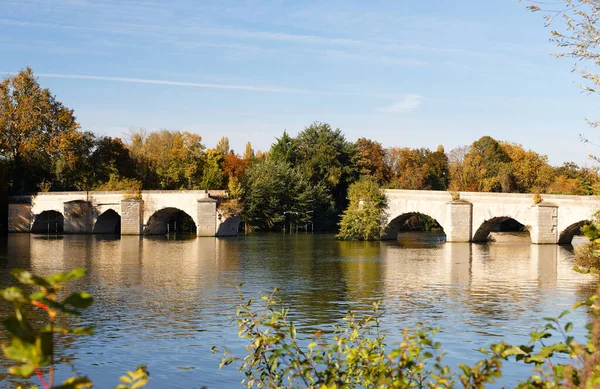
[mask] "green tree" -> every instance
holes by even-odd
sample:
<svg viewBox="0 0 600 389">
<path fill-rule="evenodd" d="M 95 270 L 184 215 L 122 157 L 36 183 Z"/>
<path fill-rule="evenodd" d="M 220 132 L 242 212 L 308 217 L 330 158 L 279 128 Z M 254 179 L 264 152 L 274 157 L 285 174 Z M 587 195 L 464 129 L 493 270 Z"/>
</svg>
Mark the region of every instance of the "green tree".
<svg viewBox="0 0 600 389">
<path fill-rule="evenodd" d="M 201 181 L 197 187 L 200 189 L 225 189 L 227 186 L 227 178 L 223 171 L 222 167 L 224 159 L 220 151 L 215 149 L 208 149 L 203 156 L 203 169 Z"/>
<path fill-rule="evenodd" d="M 170 189 L 190 189 L 198 186 L 205 175 L 203 170 L 204 152 L 204 146 L 201 142 L 201 136 L 187 132 L 163 130 L 147 134 L 144 130 L 137 130 L 130 136 L 129 148 L 131 155 L 136 162 L 137 175 L 142 181 L 145 188 Z M 146 176 L 154 179 L 147 179 Z"/>
<path fill-rule="evenodd" d="M 96 138 L 92 132 L 80 132 L 77 137 L 72 137 L 68 151 L 57 155 L 54 159 L 54 178 L 47 179 L 53 190 L 92 190 L 96 181 L 96 175 L 103 165 L 95 165 L 91 159 L 95 146 Z"/>
<path fill-rule="evenodd" d="M 447 190 L 450 179 L 450 174 L 449 161 L 443 146 L 440 145 L 435 152 L 426 153 L 425 159 L 425 163 L 427 166 L 427 174 L 425 178 L 425 185 L 432 190 Z"/>
<path fill-rule="evenodd" d="M 54 180 L 55 176 L 55 166 L 59 156 L 64 156 L 81 135 L 78 131 L 79 126 L 76 121 L 73 111 L 67 108 L 47 89 L 42 88 L 37 81 L 31 69 L 27 68 L 15 75 L 5 78 L 0 84 L 0 154 L 7 160 L 10 192 L 36 191 L 39 183 L 44 179 Z"/>
<path fill-rule="evenodd" d="M 286 212 L 292 217 L 294 222 L 302 224 L 311 219 L 310 211 L 314 210 L 315 199 L 320 197 L 321 185 L 314 186 L 302 171 L 285 162 L 268 159 L 262 162 L 249 166 L 243 184 L 243 201 L 245 205 L 244 220 L 254 229 L 266 230 L 281 229 L 286 220 Z"/>
<path fill-rule="evenodd" d="M 324 195 L 317 199 L 315 210 L 315 223 L 319 228 L 334 229 L 339 220 L 339 216 L 347 204 L 346 196 L 349 185 L 356 180 L 357 175 L 352 162 L 355 150 L 354 144 L 347 141 L 339 129 L 332 130 L 330 124 L 315 122 L 299 133 L 296 139 L 298 152 L 298 166 L 313 186 L 322 186 L 325 190 Z"/>
<path fill-rule="evenodd" d="M 0 235 L 4 235 L 7 231 L 8 227 L 8 184 L 7 169 L 6 162 L 2 155 L 0 155 Z"/>
<path fill-rule="evenodd" d="M 56 182 L 52 189 L 64 189 L 93 190 L 111 181 L 122 179 L 133 179 L 135 175 L 134 162 L 127 147 L 119 138 L 103 137 L 96 138 L 92 133 L 85 132 L 81 138 L 69 152 L 71 156 L 67 158 L 59 158 L 56 165 Z"/>
<path fill-rule="evenodd" d="M 276 142 L 272 144 L 269 152 L 270 158 L 276 161 L 284 162 L 289 163 L 293 165 L 297 163 L 298 157 L 298 152 L 296 143 L 295 139 L 289 136 L 285 130 L 280 138 L 276 138 Z"/>
<path fill-rule="evenodd" d="M 379 240 L 385 226 L 385 222 L 387 203 L 386 198 L 381 190 L 376 178 L 369 176 L 363 176 L 360 180 L 352 184 L 349 189 L 348 194 L 349 206 L 343 214 L 340 224 L 340 230 L 337 237 L 346 240 Z"/>
</svg>

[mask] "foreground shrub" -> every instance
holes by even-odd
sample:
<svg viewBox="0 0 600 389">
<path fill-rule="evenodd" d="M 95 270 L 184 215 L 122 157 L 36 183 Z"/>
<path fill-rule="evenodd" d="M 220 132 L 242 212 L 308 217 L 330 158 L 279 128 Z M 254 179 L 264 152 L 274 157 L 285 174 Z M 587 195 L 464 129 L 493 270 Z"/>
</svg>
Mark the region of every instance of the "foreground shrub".
<svg viewBox="0 0 600 389">
<path fill-rule="evenodd" d="M 576 265 L 575 270 L 582 272 L 592 272 L 596 273 L 600 272 L 600 211 L 596 211 L 593 216 L 591 223 L 582 227 L 581 232 L 589 239 L 589 243 L 576 247 L 574 260 Z"/>
<path fill-rule="evenodd" d="M 433 340 L 436 330 L 419 326 L 402 331 L 400 342 L 393 347 L 387 345 L 385 333 L 380 329 L 381 313 L 378 304 L 374 304 L 372 315 L 360 319 L 350 313 L 344 320 L 344 325 L 335 327 L 333 336 L 326 338 L 319 332 L 307 337 L 298 336 L 294 323 L 287 319 L 288 310 L 276 299 L 276 291 L 264 297 L 257 308 L 252 300 L 240 304 L 237 314 L 237 321 L 240 337 L 248 340 L 246 357 L 238 358 L 228 350 L 214 350 L 224 352 L 221 367 L 234 363 L 245 376 L 241 383 L 248 388 L 429 388 L 484 388 L 502 376 L 503 363 L 509 359 L 533 365 L 532 375 L 518 384 L 517 388 L 600 388 L 600 318 L 595 296 L 580 305 L 591 308 L 594 321 L 589 325 L 588 342 L 581 345 L 568 334 L 572 328 L 572 323 L 561 323 L 567 311 L 555 318 L 547 318 L 545 327 L 531 333 L 530 342 L 526 345 L 515 346 L 500 342 L 480 351 L 485 357 L 471 366 L 461 364 L 456 372 L 444 363 L 440 344 Z M 570 356 L 570 363 L 562 364 L 555 360 L 558 353 Z M 561 339 L 552 344 L 552 339 L 557 333 Z"/>
<path fill-rule="evenodd" d="M 572 324 L 562 322 L 568 311 L 555 318 L 547 318 L 545 326 L 531 333 L 530 342 L 526 345 L 515 346 L 500 342 L 481 350 L 484 358 L 471 366 L 460 364 L 456 372 L 444 363 L 440 344 L 433 340 L 437 330 L 419 326 L 402 331 L 400 343 L 393 347 L 387 345 L 385 332 L 380 329 L 381 312 L 377 303 L 373 304 L 373 314 L 360 319 L 351 313 L 344 319 L 344 325 L 335 327 L 333 336 L 324 337 L 320 331 L 307 337 L 298 336 L 295 324 L 287 319 L 288 310 L 277 300 L 276 289 L 272 294 L 264 296 L 256 309 L 252 300 L 246 302 L 241 294 L 242 302 L 237 311 L 237 321 L 240 336 L 249 340 L 246 349 L 249 353 L 241 360 L 226 350 L 220 366 L 236 363 L 245 376 L 242 382 L 247 388 L 446 388 L 482 388 L 502 377 L 503 362 L 510 359 L 533 365 L 532 375 L 518 384 L 517 388 L 581 388 L 590 389 L 600 387 L 600 312 L 597 295 L 575 306 L 589 308 L 592 320 L 588 327 L 587 343 L 579 343 L 570 335 Z M 2 346 L 5 357 L 17 363 L 8 369 L 11 374 L 25 379 L 36 373 L 44 389 L 78 389 L 91 388 L 94 384 L 86 377 L 73 376 L 59 385 L 54 386 L 55 338 L 91 334 L 93 329 L 85 327 L 71 327 L 63 317 L 77 316 L 94 301 L 86 292 L 76 292 L 60 299 L 65 283 L 85 276 L 85 269 L 79 269 L 46 277 L 40 277 L 16 268 L 11 274 L 28 289 L 38 289 L 31 294 L 18 287 L 10 287 L 0 291 L 1 298 L 12 303 L 15 310 L 3 321 L 11 340 Z M 148 374 L 143 366 L 119 378 L 122 383 L 116 389 L 131 389 L 144 387 L 148 381 Z M 41 310 L 48 322 L 40 326 L 38 320 L 28 320 L 28 313 L 32 309 Z M 560 354 L 570 357 L 566 364 L 554 357 Z M 557 335 L 561 338 L 553 343 L 552 338 Z"/>
<path fill-rule="evenodd" d="M 1 346 L 5 357 L 9 360 L 15 361 L 16 365 L 9 368 L 9 373 L 22 378 L 28 378 L 35 373 L 44 389 L 79 389 L 90 388 L 94 385 L 88 378 L 75 376 L 67 379 L 61 384 L 55 387 L 55 346 L 59 337 L 90 335 L 94 331 L 89 327 L 70 327 L 68 317 L 80 316 L 81 310 L 89 307 L 94 301 L 87 292 L 74 292 L 63 299 L 59 299 L 60 292 L 68 281 L 80 279 L 86 274 L 85 269 L 77 268 L 69 272 L 60 273 L 47 277 L 40 277 L 21 269 L 14 269 L 11 273 L 18 281 L 28 289 L 38 289 L 31 293 L 27 293 L 19 287 L 10 287 L 0 291 L 0 298 L 13 304 L 14 311 L 4 321 L 4 326 L 9 334 L 10 342 Z M 121 383 L 116 389 L 143 388 L 148 380 L 148 374 L 142 365 L 136 370 L 121 377 Z M 45 324 L 39 326 L 39 320 L 30 320 L 28 313 L 31 309 L 40 310 L 46 317 Z"/>
<path fill-rule="evenodd" d="M 591 272 L 598 272 L 600 269 L 600 256 L 598 256 L 598 251 L 597 246 L 590 242 L 591 243 L 587 243 L 579 245 L 574 248 L 576 269 L 577 271 L 586 273 Z"/>
</svg>

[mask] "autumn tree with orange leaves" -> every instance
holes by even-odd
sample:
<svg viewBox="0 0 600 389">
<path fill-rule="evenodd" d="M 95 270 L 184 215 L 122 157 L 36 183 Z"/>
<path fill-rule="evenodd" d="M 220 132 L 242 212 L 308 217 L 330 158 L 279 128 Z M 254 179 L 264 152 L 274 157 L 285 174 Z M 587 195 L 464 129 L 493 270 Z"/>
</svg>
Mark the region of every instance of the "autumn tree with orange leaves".
<svg viewBox="0 0 600 389">
<path fill-rule="evenodd" d="M 49 90 L 41 87 L 29 67 L 13 76 L 7 77 L 0 82 L 0 154 L 7 164 L 8 174 L 8 185 L 13 193 L 37 190 L 38 184 L 44 180 L 54 181 L 58 161 L 63 161 L 62 169 L 72 167 L 80 156 L 76 155 L 77 148 L 73 146 L 81 140 L 84 134 L 78 131 L 79 126 L 72 110 L 67 108 L 51 94 Z"/>
</svg>

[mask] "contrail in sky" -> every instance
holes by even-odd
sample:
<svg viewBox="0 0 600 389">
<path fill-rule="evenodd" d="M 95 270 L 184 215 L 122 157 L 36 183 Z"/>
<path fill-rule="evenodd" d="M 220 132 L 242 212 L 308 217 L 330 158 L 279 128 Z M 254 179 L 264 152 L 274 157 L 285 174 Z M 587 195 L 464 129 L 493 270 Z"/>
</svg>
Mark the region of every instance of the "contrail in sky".
<svg viewBox="0 0 600 389">
<path fill-rule="evenodd" d="M 178 81 L 135 78 L 123 77 L 101 76 L 52 73 L 36 73 L 35 75 L 40 77 L 55 78 L 70 79 L 91 80 L 146 84 L 164 85 L 179 86 L 201 88 L 237 90 L 278 93 L 319 93 L 321 92 L 301 89 L 285 88 L 264 86 L 242 85 L 222 84 L 202 83 Z M 15 74 L 15 72 L 5 72 L 5 74 Z"/>
<path fill-rule="evenodd" d="M 403 96 L 403 94 L 378 94 L 366 92 L 347 92 L 325 91 L 266 86 L 246 85 L 224 84 L 202 83 L 179 81 L 137 78 L 125 77 L 103 76 L 70 74 L 52 73 L 34 73 L 35 76 L 50 78 L 89 80 L 130 83 L 164 85 L 189 87 L 200 88 L 250 91 L 272 93 L 301 94 L 333 95 L 344 96 L 376 97 L 377 98 L 396 98 Z M 17 72 L 6 72 L 0 71 L 0 74 L 11 75 L 17 74 Z"/>
</svg>

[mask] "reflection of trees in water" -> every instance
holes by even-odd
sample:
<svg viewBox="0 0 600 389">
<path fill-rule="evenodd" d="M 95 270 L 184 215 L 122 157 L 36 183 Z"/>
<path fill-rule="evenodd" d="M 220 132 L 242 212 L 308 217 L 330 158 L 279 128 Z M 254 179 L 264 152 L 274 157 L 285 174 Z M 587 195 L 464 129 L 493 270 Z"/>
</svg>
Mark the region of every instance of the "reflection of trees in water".
<svg viewBox="0 0 600 389">
<path fill-rule="evenodd" d="M 385 242 L 389 245 L 405 248 L 433 248 L 445 242 L 446 237 L 443 231 L 417 232 L 411 231 L 413 232 L 403 232 L 399 233 L 396 241 Z"/>
<path fill-rule="evenodd" d="M 370 309 L 372 302 L 380 296 L 379 242 L 339 242 L 331 235 L 321 235 L 315 236 L 302 234 L 277 237 L 257 234 L 245 240 L 246 249 L 242 251 L 245 276 L 260 279 L 260 283 L 266 291 L 278 286 L 281 290 L 279 296 L 284 303 L 290 307 L 290 314 L 293 319 L 299 321 L 299 325 L 312 328 L 330 329 L 332 324 L 339 322 L 349 309 L 356 310 Z"/>
<path fill-rule="evenodd" d="M 5 250 L 8 268 L 25 267 L 46 274 L 83 265 L 91 271 L 83 284 L 74 288 L 88 290 L 98 299 L 83 319 L 97 324 L 97 334 L 87 355 L 79 354 L 81 364 L 119 362 L 109 360 L 111 351 L 122 357 L 118 349 L 131 340 L 132 329 L 127 326 L 135 322 L 143 338 L 132 341 L 138 347 L 163 346 L 178 339 L 206 339 L 200 332 L 209 330 L 211 335 L 229 341 L 235 338 L 235 328 L 227 328 L 238 302 L 236 287 L 240 282 L 246 282 L 244 289 L 248 298 L 257 298 L 260 292 L 281 287 L 280 297 L 290 309 L 291 318 L 297 321 L 299 332 L 309 332 L 317 328 L 329 330 L 333 324 L 338 324 L 349 308 L 361 314 L 369 310 L 372 302 L 381 299 L 385 312 L 384 325 L 394 330 L 417 321 L 455 330 L 464 329 L 473 333 L 499 334 L 506 329 L 525 325 L 526 319 L 542 317 L 535 310 L 553 308 L 552 299 L 564 290 L 571 300 L 575 288 L 578 300 L 588 298 L 599 282 L 573 272 L 568 250 L 551 245 L 501 244 L 478 245 L 454 243 L 438 244 L 429 234 L 415 233 L 413 237 L 389 242 L 339 242 L 330 235 L 300 235 L 256 234 L 224 239 L 206 238 L 183 241 L 129 237 L 113 240 L 102 240 L 97 237 L 67 236 L 61 240 L 40 239 L 24 234 L 12 235 Z M 12 283 L 7 270 L 0 266 L 0 288 Z M 69 356 L 77 351 L 78 342 L 67 346 Z M 128 358 L 140 356 L 133 350 Z"/>
<path fill-rule="evenodd" d="M 306 235 L 298 234 L 272 240 L 267 234 L 259 239 L 251 239 L 248 243 L 249 253 L 253 253 L 253 257 L 247 257 L 245 261 L 261 261 L 262 268 L 251 267 L 256 272 L 253 277 L 262 277 L 261 283 L 267 289 L 280 287 L 280 297 L 284 304 L 290 307 L 290 314 L 293 319 L 298 321 L 301 326 L 313 327 L 321 325 L 326 326 L 344 317 L 339 308 L 346 304 L 346 281 L 343 276 L 343 271 L 335 239 L 329 235 L 319 235 L 319 245 L 315 248 L 315 240 L 312 235 Z"/>
<path fill-rule="evenodd" d="M 600 279 L 594 279 L 585 283 L 581 283 L 576 285 L 574 290 L 576 297 L 577 301 L 584 301 L 588 299 L 595 294 L 600 294 Z"/>
</svg>

